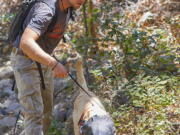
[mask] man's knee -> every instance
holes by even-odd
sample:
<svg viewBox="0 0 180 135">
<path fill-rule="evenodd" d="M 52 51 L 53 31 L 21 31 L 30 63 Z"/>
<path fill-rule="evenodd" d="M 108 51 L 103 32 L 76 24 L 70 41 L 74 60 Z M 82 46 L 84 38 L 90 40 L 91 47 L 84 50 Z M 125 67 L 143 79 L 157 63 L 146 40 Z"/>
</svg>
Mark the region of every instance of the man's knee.
<svg viewBox="0 0 180 135">
<path fill-rule="evenodd" d="M 26 96 L 20 99 L 20 102 L 23 108 L 23 110 L 25 118 L 25 123 L 28 127 L 29 124 L 33 124 L 34 126 L 38 125 L 42 125 L 43 113 L 43 107 L 44 109 L 43 105 L 42 98 L 39 97 L 35 94 L 31 94 L 33 95 Z"/>
</svg>

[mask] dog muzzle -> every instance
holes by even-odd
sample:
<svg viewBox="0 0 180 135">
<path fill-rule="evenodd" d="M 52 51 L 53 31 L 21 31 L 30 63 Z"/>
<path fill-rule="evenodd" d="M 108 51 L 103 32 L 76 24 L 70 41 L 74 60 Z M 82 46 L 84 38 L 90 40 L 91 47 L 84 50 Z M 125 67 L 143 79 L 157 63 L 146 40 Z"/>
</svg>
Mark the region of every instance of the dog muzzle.
<svg viewBox="0 0 180 135">
<path fill-rule="evenodd" d="M 79 122 L 80 134 L 83 135 L 116 135 L 115 130 L 114 124 L 112 120 L 109 116 L 98 116 L 96 115 L 94 116 L 87 121 L 80 120 Z"/>
</svg>

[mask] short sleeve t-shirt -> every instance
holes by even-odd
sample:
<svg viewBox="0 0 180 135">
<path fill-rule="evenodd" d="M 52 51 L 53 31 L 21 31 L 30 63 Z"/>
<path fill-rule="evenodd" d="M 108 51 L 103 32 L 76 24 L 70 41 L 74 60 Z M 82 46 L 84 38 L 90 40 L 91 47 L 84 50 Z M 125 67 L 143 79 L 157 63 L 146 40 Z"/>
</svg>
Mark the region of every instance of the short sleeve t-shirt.
<svg viewBox="0 0 180 135">
<path fill-rule="evenodd" d="M 54 26 L 52 31 L 50 32 L 47 31 L 50 24 L 52 20 L 55 15 L 55 12 L 46 4 L 42 2 L 38 2 L 32 7 L 27 16 L 23 24 L 23 31 L 25 28 L 29 28 L 36 32 L 41 37 L 37 41 L 41 48 L 48 53 L 51 53 L 55 47 L 56 47 L 63 35 L 65 31 L 67 24 L 69 20 L 69 15 L 70 17 L 69 9 L 67 13 L 65 12 L 63 12 L 58 9 L 57 16 L 57 21 Z M 12 44 L 16 47 L 18 47 L 20 42 L 21 35 L 18 35 L 14 43 Z"/>
</svg>

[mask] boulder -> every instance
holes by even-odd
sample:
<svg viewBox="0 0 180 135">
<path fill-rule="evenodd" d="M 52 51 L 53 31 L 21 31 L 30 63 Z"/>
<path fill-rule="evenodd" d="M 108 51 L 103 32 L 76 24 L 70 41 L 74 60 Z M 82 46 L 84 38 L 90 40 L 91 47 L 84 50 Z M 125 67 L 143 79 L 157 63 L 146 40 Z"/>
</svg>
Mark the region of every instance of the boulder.
<svg viewBox="0 0 180 135">
<path fill-rule="evenodd" d="M 0 88 L 1 92 L 0 96 L 2 93 L 2 91 L 6 93 L 11 94 L 13 93 L 12 88 L 13 81 L 10 79 L 2 79 L 4 80 L 0 80 Z"/>
<path fill-rule="evenodd" d="M 13 70 L 11 66 L 6 66 L 4 67 L 0 67 L 0 79 L 12 78 L 13 76 Z"/>
</svg>

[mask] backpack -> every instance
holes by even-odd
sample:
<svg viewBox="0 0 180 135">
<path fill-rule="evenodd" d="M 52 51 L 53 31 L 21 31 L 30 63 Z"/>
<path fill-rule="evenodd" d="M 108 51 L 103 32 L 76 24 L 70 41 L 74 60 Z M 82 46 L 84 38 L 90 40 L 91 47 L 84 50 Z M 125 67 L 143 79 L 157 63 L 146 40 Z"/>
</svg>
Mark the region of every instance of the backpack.
<svg viewBox="0 0 180 135">
<path fill-rule="evenodd" d="M 19 10 L 15 17 L 14 18 L 11 23 L 8 35 L 8 42 L 12 44 L 16 39 L 16 38 L 18 35 L 22 35 L 23 31 L 23 23 L 30 10 L 33 6 L 35 3 L 39 2 L 43 2 L 49 6 L 53 11 L 54 13 L 55 11 L 55 16 L 53 18 L 51 23 L 49 24 L 47 32 L 48 31 L 52 31 L 53 27 L 56 22 L 57 18 L 57 10 L 56 5 L 58 4 L 54 3 L 53 4 L 53 0 L 24 0 L 20 6 Z"/>
</svg>

